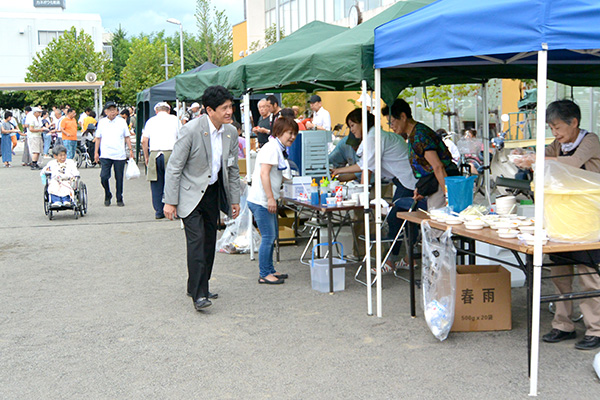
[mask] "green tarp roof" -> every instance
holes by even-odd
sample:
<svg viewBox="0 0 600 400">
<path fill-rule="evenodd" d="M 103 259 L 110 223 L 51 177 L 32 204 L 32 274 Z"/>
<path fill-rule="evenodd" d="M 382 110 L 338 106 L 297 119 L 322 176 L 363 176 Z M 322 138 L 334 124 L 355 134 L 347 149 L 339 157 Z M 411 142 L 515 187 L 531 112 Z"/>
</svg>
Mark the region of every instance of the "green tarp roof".
<svg viewBox="0 0 600 400">
<path fill-rule="evenodd" d="M 433 2 L 435 0 L 408 0 L 397 2 L 384 11 L 359 25 L 334 37 L 327 38 L 323 36 L 313 42 L 313 45 L 305 49 L 272 61 L 253 62 L 246 67 L 247 81 L 247 87 L 256 92 L 263 91 L 296 91 L 333 90 L 337 91 L 352 90 L 360 90 L 361 81 L 366 79 L 370 88 L 373 88 L 374 76 L 373 64 L 374 48 L 374 30 L 377 26 L 414 11 Z"/>
<path fill-rule="evenodd" d="M 255 63 L 264 62 L 269 65 L 271 61 L 297 52 L 308 46 L 325 38 L 330 38 L 348 30 L 348 28 L 333 25 L 318 21 L 313 21 L 273 45 L 251 54 L 233 63 L 217 69 L 176 77 L 176 90 L 178 98 L 182 100 L 192 100 L 199 99 L 206 88 L 212 85 L 221 85 L 227 88 L 236 97 L 241 95 L 247 90 L 247 67 Z M 268 69 L 262 72 L 268 75 Z"/>
</svg>

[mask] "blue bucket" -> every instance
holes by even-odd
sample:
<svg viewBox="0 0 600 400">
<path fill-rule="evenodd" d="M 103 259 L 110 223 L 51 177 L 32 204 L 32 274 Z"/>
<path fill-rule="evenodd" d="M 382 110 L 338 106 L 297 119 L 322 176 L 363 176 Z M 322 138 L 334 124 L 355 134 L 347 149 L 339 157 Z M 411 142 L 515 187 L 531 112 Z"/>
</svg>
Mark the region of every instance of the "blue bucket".
<svg viewBox="0 0 600 400">
<path fill-rule="evenodd" d="M 474 182 L 478 176 L 470 176 L 468 177 L 460 176 L 445 177 L 445 181 L 447 189 L 449 206 L 453 209 L 454 212 L 460 212 L 473 203 Z"/>
</svg>

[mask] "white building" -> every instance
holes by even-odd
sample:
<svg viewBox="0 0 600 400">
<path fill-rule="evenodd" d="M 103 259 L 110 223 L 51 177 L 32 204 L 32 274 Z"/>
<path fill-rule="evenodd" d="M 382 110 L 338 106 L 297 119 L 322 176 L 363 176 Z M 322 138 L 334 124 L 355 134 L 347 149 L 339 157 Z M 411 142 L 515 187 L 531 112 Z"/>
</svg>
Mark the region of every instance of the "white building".
<svg viewBox="0 0 600 400">
<path fill-rule="evenodd" d="M 78 32 L 82 30 L 91 36 L 97 52 L 103 50 L 102 35 L 103 31 L 101 17 L 97 14 L 80 14 L 68 13 L 65 9 L 65 0 L 0 0 L 0 37 L 5 50 L 0 65 L 0 82 L 9 83 L 15 83 L 24 82 L 28 67 L 37 53 L 46 47 L 49 42 L 74 26 Z"/>
</svg>

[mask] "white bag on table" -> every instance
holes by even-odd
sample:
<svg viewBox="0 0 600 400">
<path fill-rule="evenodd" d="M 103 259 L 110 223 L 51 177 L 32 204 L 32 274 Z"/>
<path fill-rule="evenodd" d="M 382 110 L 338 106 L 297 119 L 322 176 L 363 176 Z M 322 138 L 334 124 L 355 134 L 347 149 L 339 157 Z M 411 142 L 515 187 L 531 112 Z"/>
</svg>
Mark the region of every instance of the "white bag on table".
<svg viewBox="0 0 600 400">
<path fill-rule="evenodd" d="M 129 158 L 127 162 L 126 173 L 125 172 L 126 179 L 130 180 L 131 179 L 136 179 L 140 177 L 140 171 L 134 159 L 133 158 Z"/>
</svg>

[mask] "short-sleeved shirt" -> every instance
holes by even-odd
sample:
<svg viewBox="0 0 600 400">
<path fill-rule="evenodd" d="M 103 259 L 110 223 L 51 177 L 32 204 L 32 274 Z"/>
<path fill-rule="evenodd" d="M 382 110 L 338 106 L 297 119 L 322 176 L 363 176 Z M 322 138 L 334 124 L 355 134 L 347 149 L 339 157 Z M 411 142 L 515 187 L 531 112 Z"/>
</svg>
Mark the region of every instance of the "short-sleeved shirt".
<svg viewBox="0 0 600 400">
<path fill-rule="evenodd" d="M 62 137 L 63 140 L 77 140 L 77 122 L 74 118 L 70 118 L 67 117 L 63 118 L 60 124 L 61 128 L 66 132 L 63 132 Z"/>
<path fill-rule="evenodd" d="M 282 171 L 278 170 L 279 158 L 279 152 L 278 147 L 280 143 L 276 140 L 271 140 L 263 146 L 261 148 L 257 155 L 255 168 L 252 177 L 252 186 L 251 184 L 247 200 L 255 204 L 260 205 L 266 208 L 268 206 L 266 193 L 263 187 L 260 175 L 261 165 L 266 164 L 271 165 L 270 176 L 271 188 L 276 201 L 280 196 L 280 190 L 283 180 L 283 175 Z"/>
<path fill-rule="evenodd" d="M 116 160 L 124 160 L 127 158 L 125 150 L 125 138 L 129 137 L 129 130 L 126 122 L 123 118 L 115 117 L 112 121 L 107 117 L 99 120 L 95 136 L 101 139 L 100 144 L 100 158 Z"/>
<path fill-rule="evenodd" d="M 429 175 L 433 173 L 433 168 L 425 158 L 425 151 L 435 151 L 446 169 L 453 161 L 451 153 L 443 142 L 433 130 L 427 126 L 421 123 L 417 123 L 408 137 L 410 163 L 415 177 L 418 178 Z"/>
<path fill-rule="evenodd" d="M 87 116 L 83 119 L 82 128 L 84 132 L 87 128 L 89 124 L 95 124 L 97 123 L 96 119 L 90 116 Z"/>
<path fill-rule="evenodd" d="M 6 121 L 2 121 L 2 128 L 6 131 L 13 130 L 14 128 L 14 127 L 11 123 Z M 10 133 L 2 133 L 5 135 L 9 136 L 12 134 Z"/>
<path fill-rule="evenodd" d="M 149 151 L 165 151 L 172 150 L 178 134 L 179 124 L 177 117 L 166 112 L 160 112 L 148 120 L 144 128 L 142 136 L 149 139 Z"/>
<path fill-rule="evenodd" d="M 270 117 L 264 118 L 261 116 L 258 122 L 257 126 L 263 128 L 270 130 L 271 126 Z M 260 132 L 257 134 L 259 146 L 261 146 L 268 142 L 269 134 Z"/>
<path fill-rule="evenodd" d="M 42 132 L 40 131 L 36 132 L 32 132 L 31 129 L 37 129 L 42 128 L 42 123 L 40 118 L 36 117 L 35 117 L 33 112 L 29 112 L 31 113 L 28 113 L 25 122 L 25 124 L 29 126 L 28 132 L 28 136 L 32 138 L 36 137 L 40 137 L 42 136 Z"/>
</svg>

